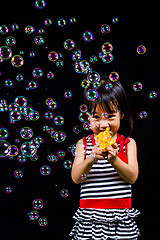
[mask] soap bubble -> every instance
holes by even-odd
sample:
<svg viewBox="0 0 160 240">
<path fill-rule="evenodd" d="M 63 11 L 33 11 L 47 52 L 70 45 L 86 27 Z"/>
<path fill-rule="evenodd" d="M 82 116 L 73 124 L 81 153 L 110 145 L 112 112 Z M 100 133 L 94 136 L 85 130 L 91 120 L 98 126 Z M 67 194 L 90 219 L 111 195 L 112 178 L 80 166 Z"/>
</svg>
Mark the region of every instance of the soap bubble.
<svg viewBox="0 0 160 240">
<path fill-rule="evenodd" d="M 53 162 L 57 162 L 58 158 L 56 155 L 50 154 L 47 156 L 48 161 Z"/>
<path fill-rule="evenodd" d="M 43 200 L 38 198 L 39 199 L 35 199 L 32 204 L 34 208 L 38 210 L 42 208 L 43 206 Z"/>
<path fill-rule="evenodd" d="M 5 189 L 6 194 L 7 193 L 11 193 L 12 192 L 12 188 L 9 186 L 8 185 Z"/>
<path fill-rule="evenodd" d="M 47 165 L 43 165 L 40 169 L 40 173 L 44 176 L 48 176 L 51 172 L 51 168 Z"/>
<path fill-rule="evenodd" d="M 49 120 L 53 118 L 53 113 L 51 111 L 47 111 L 45 114 L 45 118 Z"/>
<path fill-rule="evenodd" d="M 19 179 L 23 177 L 23 171 L 19 169 L 18 169 L 14 171 L 14 176 Z"/>
<path fill-rule="evenodd" d="M 41 219 L 40 217 L 38 221 L 40 226 L 45 226 L 49 223 L 48 222 L 47 218 L 43 217 Z"/>
<path fill-rule="evenodd" d="M 116 72 L 111 72 L 109 75 L 109 79 L 113 82 L 117 81 L 119 78 L 119 74 Z"/>
<path fill-rule="evenodd" d="M 90 57 L 90 62 L 94 63 L 97 62 L 97 56 L 93 55 Z"/>
<path fill-rule="evenodd" d="M 88 74 L 87 76 L 87 80 L 90 82 L 100 81 L 100 76 L 98 72 L 93 71 L 93 72 Z"/>
<path fill-rule="evenodd" d="M 157 96 L 157 92 L 153 91 L 152 90 L 149 94 L 149 98 L 151 99 L 155 99 Z"/>
<path fill-rule="evenodd" d="M 7 129 L 3 127 L 1 127 L 0 130 L 0 138 L 1 140 L 7 138 L 9 135 L 9 133 Z"/>
<path fill-rule="evenodd" d="M 105 88 L 108 90 L 112 88 L 113 88 L 113 84 L 108 82 L 107 84 L 106 82 Z"/>
<path fill-rule="evenodd" d="M 77 50 L 76 49 L 72 55 L 72 60 L 75 61 L 81 60 L 81 51 L 82 50 L 78 49 Z"/>
<path fill-rule="evenodd" d="M 87 178 L 87 174 L 81 174 L 81 178 L 84 182 Z"/>
<path fill-rule="evenodd" d="M 44 23 L 46 26 L 50 26 L 52 24 L 52 20 L 50 18 L 46 18 L 44 22 Z"/>
<path fill-rule="evenodd" d="M 35 44 L 40 45 L 44 44 L 45 42 L 44 38 L 41 36 L 36 36 L 34 39 Z"/>
<path fill-rule="evenodd" d="M 146 47 L 142 45 L 139 45 L 137 48 L 137 53 L 140 54 L 144 54 L 146 51 Z"/>
<path fill-rule="evenodd" d="M 62 18 L 58 20 L 58 26 L 63 27 L 67 24 L 66 23 L 65 19 Z"/>
<path fill-rule="evenodd" d="M 90 116 L 91 116 L 90 112 L 86 111 L 87 112 L 80 112 L 78 116 L 80 121 L 83 122 L 88 122 L 90 120 Z"/>
<path fill-rule="evenodd" d="M 110 26 L 106 24 L 103 24 L 101 27 L 101 32 L 104 34 L 108 34 L 110 31 Z"/>
<path fill-rule="evenodd" d="M 113 59 L 113 55 L 110 53 L 105 53 L 102 57 L 102 61 L 105 63 L 110 63 Z"/>
<path fill-rule="evenodd" d="M 147 117 L 147 112 L 145 111 L 141 111 L 139 114 L 140 118 L 144 119 L 145 118 Z"/>
<path fill-rule="evenodd" d="M 57 154 L 59 158 L 63 158 L 65 155 L 65 154 L 64 150 L 59 150 L 57 153 Z"/>
<path fill-rule="evenodd" d="M 69 192 L 68 189 L 62 189 L 60 192 L 61 197 L 65 198 L 69 196 Z"/>
<path fill-rule="evenodd" d="M 75 44 L 73 40 L 69 39 L 67 39 L 64 43 L 64 48 L 67 50 L 72 50 L 75 46 Z"/>
<path fill-rule="evenodd" d="M 64 97 L 69 99 L 70 98 L 72 97 L 72 92 L 68 90 L 67 89 L 64 93 Z"/>
<path fill-rule="evenodd" d="M 21 137 L 24 139 L 29 139 L 33 136 L 33 132 L 31 128 L 29 127 L 23 127 L 20 132 Z"/>
<path fill-rule="evenodd" d="M 81 130 L 79 126 L 75 126 L 74 128 L 73 126 L 73 132 L 77 134 L 78 134 L 82 131 Z"/>
<path fill-rule="evenodd" d="M 39 9 L 43 9 L 44 8 L 46 4 L 44 0 L 36 0 L 35 3 L 35 7 Z"/>
<path fill-rule="evenodd" d="M 17 96 L 14 101 L 15 105 L 20 108 L 22 108 L 26 106 L 27 104 L 27 99 L 23 96 Z"/>
<path fill-rule="evenodd" d="M 43 73 L 42 69 L 38 68 L 36 68 L 32 71 L 32 75 L 36 78 L 38 78 L 42 77 Z"/>
<path fill-rule="evenodd" d="M 66 169 L 70 169 L 72 166 L 72 161 L 68 160 L 64 161 L 63 165 Z"/>
<path fill-rule="evenodd" d="M 113 17 L 112 20 L 113 23 L 118 23 L 118 21 L 119 21 L 117 17 Z"/>
<path fill-rule="evenodd" d="M 61 131 L 55 131 L 52 135 L 52 136 L 56 142 L 60 142 L 59 143 L 64 141 L 66 138 L 66 133 L 65 133 Z"/>
<path fill-rule="evenodd" d="M 22 116 L 23 115 L 19 112 L 21 111 L 15 110 L 13 111 L 11 111 L 9 115 L 10 119 L 10 120 L 17 121 L 21 120 Z"/>
<path fill-rule="evenodd" d="M 39 217 L 39 215 L 38 211 L 34 210 L 33 210 L 28 214 L 29 216 L 29 220 L 37 220 Z"/>
<path fill-rule="evenodd" d="M 9 156 L 15 157 L 14 156 L 18 155 L 19 151 L 17 147 L 18 146 L 12 145 L 11 144 L 8 148 Z"/>
<path fill-rule="evenodd" d="M 8 149 L 11 144 L 9 142 L 5 140 L 0 140 L 0 158 L 7 157 L 5 156 L 9 155 L 9 150 Z"/>
<path fill-rule="evenodd" d="M 32 156 L 36 153 L 37 149 L 35 145 L 34 144 L 29 142 L 26 142 L 22 144 L 20 148 L 20 149 L 22 153 L 23 154 L 28 157 Z"/>
<path fill-rule="evenodd" d="M 90 89 L 86 92 L 86 96 L 88 100 L 93 101 L 98 97 L 98 94 L 96 90 L 94 89 Z"/>
<path fill-rule="evenodd" d="M 35 30 L 35 28 L 33 26 L 29 25 L 28 24 L 25 28 L 25 33 L 30 34 L 34 32 Z"/>
<path fill-rule="evenodd" d="M 113 47 L 111 43 L 107 42 L 105 42 L 102 46 L 102 51 L 105 52 L 109 53 L 110 52 L 113 50 Z"/>
<path fill-rule="evenodd" d="M 24 61 L 23 57 L 19 55 L 15 55 L 11 58 L 11 62 L 14 67 L 21 67 L 23 65 Z"/>
<path fill-rule="evenodd" d="M 53 51 L 52 51 L 48 54 L 48 58 L 49 60 L 54 62 L 55 61 L 58 59 L 58 55 L 57 52 Z"/>
<path fill-rule="evenodd" d="M 62 125 L 64 123 L 64 119 L 61 115 L 57 115 L 54 119 L 54 123 L 57 125 Z"/>
<path fill-rule="evenodd" d="M 21 154 L 20 155 L 19 154 L 17 158 L 18 162 L 23 163 L 27 161 L 27 157 L 25 155 Z"/>
<path fill-rule="evenodd" d="M 142 83 L 138 82 L 135 82 L 133 85 L 133 89 L 134 91 L 138 91 L 142 90 Z"/>
<path fill-rule="evenodd" d="M 0 32 L 1 34 L 5 34 L 8 33 L 9 30 L 7 26 L 5 25 L 1 25 L 0 28 Z"/>
<path fill-rule="evenodd" d="M 91 42 L 93 39 L 93 34 L 91 32 L 87 31 L 86 30 L 83 34 L 83 37 L 86 42 Z"/>
<path fill-rule="evenodd" d="M 4 60 L 9 60 L 7 59 L 11 58 L 12 54 L 12 50 L 7 46 L 1 46 L 0 49 L 0 57 Z"/>
<path fill-rule="evenodd" d="M 12 46 L 16 44 L 16 39 L 12 36 L 10 36 L 6 38 L 6 43 L 8 46 Z"/>
</svg>

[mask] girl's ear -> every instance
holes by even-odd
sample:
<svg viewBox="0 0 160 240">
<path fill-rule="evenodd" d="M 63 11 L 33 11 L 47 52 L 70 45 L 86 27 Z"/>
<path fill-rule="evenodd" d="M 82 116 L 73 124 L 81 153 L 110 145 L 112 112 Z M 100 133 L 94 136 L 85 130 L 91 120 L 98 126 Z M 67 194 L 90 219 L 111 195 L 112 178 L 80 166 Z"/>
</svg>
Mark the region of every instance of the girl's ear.
<svg viewBox="0 0 160 240">
<path fill-rule="evenodd" d="M 124 117 L 124 113 L 122 114 L 121 115 L 121 119 L 125 118 Z"/>
</svg>

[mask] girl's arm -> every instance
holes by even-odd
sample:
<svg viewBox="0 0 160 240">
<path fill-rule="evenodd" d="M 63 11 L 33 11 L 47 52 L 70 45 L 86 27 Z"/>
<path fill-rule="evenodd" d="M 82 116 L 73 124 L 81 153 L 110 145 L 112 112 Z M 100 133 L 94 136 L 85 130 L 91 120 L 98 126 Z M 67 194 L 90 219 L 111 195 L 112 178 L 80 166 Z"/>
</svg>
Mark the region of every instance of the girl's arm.
<svg viewBox="0 0 160 240">
<path fill-rule="evenodd" d="M 123 179 L 127 182 L 131 183 L 131 184 L 135 183 L 138 177 L 139 167 L 138 169 L 137 153 L 137 149 L 136 142 L 131 138 L 130 137 L 130 141 L 127 146 L 127 152 L 128 164 L 127 164 L 120 159 L 115 153 L 116 151 L 116 146 L 114 149 L 114 145 L 110 147 L 107 148 L 108 152 L 110 155 L 110 159 L 108 159 L 109 161 L 120 176 Z"/>
</svg>

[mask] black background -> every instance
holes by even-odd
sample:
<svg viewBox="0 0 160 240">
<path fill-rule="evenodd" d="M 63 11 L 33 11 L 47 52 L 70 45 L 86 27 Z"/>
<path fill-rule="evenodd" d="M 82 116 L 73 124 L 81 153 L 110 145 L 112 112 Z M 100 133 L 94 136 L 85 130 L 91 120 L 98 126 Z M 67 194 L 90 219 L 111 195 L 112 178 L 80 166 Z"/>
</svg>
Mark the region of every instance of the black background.
<svg viewBox="0 0 160 240">
<path fill-rule="evenodd" d="M 121 7 L 117 12 L 114 7 L 99 5 L 88 7 L 83 3 L 74 4 L 70 3 L 55 3 L 47 0 L 45 9 L 37 9 L 34 5 L 34 1 L 15 1 L 7 3 L 3 1 L 0 7 L 1 14 L 0 19 L 0 25 L 8 25 L 9 33 L 0 35 L 0 46 L 6 45 L 5 40 L 7 36 L 15 36 L 16 44 L 11 48 L 13 55 L 23 51 L 24 65 L 18 69 L 11 65 L 10 59 L 0 63 L 0 99 L 6 99 L 8 104 L 14 102 L 15 97 L 21 95 L 26 97 L 29 105 L 39 112 L 40 118 L 36 121 L 27 121 L 23 118 L 14 124 L 9 124 L 9 111 L 0 113 L 0 126 L 8 128 L 9 134 L 8 141 L 19 148 L 25 140 L 21 138 L 20 133 L 21 128 L 27 126 L 31 127 L 34 133 L 33 138 L 39 136 L 43 137 L 43 142 L 37 152 L 38 159 L 35 163 L 29 159 L 24 163 L 18 163 L 17 156 L 12 159 L 1 158 L 0 191 L 0 232 L 4 239 L 27 237 L 35 237 L 44 239 L 67 240 L 70 231 L 74 223 L 72 217 L 79 205 L 79 186 L 73 183 L 70 176 L 70 170 L 64 168 L 63 163 L 66 159 L 73 161 L 73 155 L 68 150 L 68 146 L 74 144 L 87 133 L 78 118 L 79 106 L 83 103 L 81 81 L 87 76 L 75 72 L 72 54 L 76 48 L 82 50 L 82 58 L 89 61 L 90 55 L 96 55 L 99 60 L 95 63 L 90 63 L 92 70 L 108 74 L 112 71 L 118 71 L 120 80 L 126 91 L 134 119 L 134 130 L 132 136 L 137 142 L 140 173 L 137 181 L 133 186 L 133 197 L 132 206 L 141 210 L 141 215 L 137 220 L 143 240 L 150 239 L 154 240 L 158 239 L 158 227 L 157 214 L 159 210 L 158 204 L 159 162 L 159 136 L 160 132 L 159 121 L 159 58 L 160 54 L 159 33 L 160 20 L 156 12 L 156 5 L 154 11 L 149 8 L 145 11 L 143 6 L 136 6 L 134 11 L 131 11 L 132 6 L 126 6 L 126 11 Z M 52 111 L 54 116 L 59 114 L 63 116 L 65 121 L 62 126 L 55 125 L 53 120 L 45 120 L 44 113 L 49 110 L 44 101 L 49 97 L 54 99 L 58 105 L 57 109 Z M 35 198 L 42 198 L 44 205 L 39 212 L 40 217 L 46 217 L 49 223 L 43 228 L 38 224 L 38 220 L 33 221 L 29 220 L 28 213 L 34 209 L 32 203 Z M 102 45 L 106 40 L 113 44 L 113 54 L 114 60 L 108 64 L 103 63 L 98 56 Z M 63 143 L 56 143 L 50 135 L 42 130 L 43 125 L 47 125 L 58 131 L 63 131 L 68 135 Z M 63 53 L 64 66 L 60 69 L 52 62 L 48 60 L 48 53 L 53 50 Z M 64 149 L 66 155 L 55 163 L 47 161 L 47 154 L 56 154 L 59 149 Z M 37 30 L 41 27 L 45 29 L 43 36 L 46 44 L 39 46 L 34 43 L 34 37 L 38 35 Z M 75 41 L 75 48 L 70 51 L 64 49 L 63 44 L 68 37 Z M 87 30 L 92 31 L 94 38 L 90 44 L 84 41 L 82 33 Z M 46 164 L 51 167 L 51 174 L 47 176 L 42 176 L 39 171 L 41 166 Z M 32 72 L 35 67 L 43 69 L 43 76 L 39 79 L 34 79 Z M 37 80 L 38 88 L 34 90 L 25 90 L 30 80 Z M 109 24 L 111 29 L 110 33 L 102 34 L 100 29 L 103 24 Z M 142 44 L 146 47 L 146 53 L 142 55 L 137 54 L 136 47 Z M 132 84 L 138 81 L 144 86 L 140 92 L 135 92 Z M 34 26 L 35 32 L 30 35 L 25 34 L 24 28 L 28 25 Z M 13 172 L 17 169 L 21 169 L 25 175 L 20 179 L 16 179 Z M 60 191 L 64 188 L 68 189 L 70 195 L 66 198 L 61 198 Z M 63 95 L 65 90 L 72 90 L 72 99 L 66 99 Z M 13 86 L 9 88 L 5 87 L 4 82 L 8 78 L 13 80 Z M 62 28 L 58 26 L 57 21 L 63 17 L 66 21 L 66 25 Z M 148 94 L 152 91 L 157 91 L 157 99 L 149 99 Z M 19 83 L 15 78 L 18 73 L 22 73 L 25 79 Z M 139 111 L 146 111 L 148 115 L 144 120 L 139 117 Z M 73 132 L 73 126 L 79 126 L 82 133 L 77 134 Z M 46 26 L 43 21 L 47 18 L 51 18 L 52 26 Z M 55 75 L 54 79 L 49 79 L 45 76 L 51 70 Z M 11 26 L 14 22 L 19 25 L 18 31 L 12 31 Z M 8 194 L 4 191 L 6 186 L 12 186 L 12 193 Z M 37 55 L 33 58 L 29 57 L 29 51 L 34 51 Z M 75 23 L 68 22 L 71 17 L 77 18 Z M 118 18 L 118 23 L 112 23 L 113 16 Z M 15 139 L 19 139 L 20 143 L 15 143 Z"/>
</svg>

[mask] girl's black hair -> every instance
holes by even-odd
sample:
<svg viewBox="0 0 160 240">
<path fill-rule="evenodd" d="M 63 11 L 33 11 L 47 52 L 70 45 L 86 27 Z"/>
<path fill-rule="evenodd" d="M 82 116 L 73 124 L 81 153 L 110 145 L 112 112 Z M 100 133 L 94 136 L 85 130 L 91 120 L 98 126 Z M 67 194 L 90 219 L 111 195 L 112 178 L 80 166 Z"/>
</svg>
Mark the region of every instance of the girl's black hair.
<svg viewBox="0 0 160 240">
<path fill-rule="evenodd" d="M 119 128 L 119 133 L 125 136 L 130 136 L 132 132 L 133 128 L 133 120 L 129 107 L 126 94 L 124 89 L 120 82 L 118 80 L 114 82 L 110 81 L 108 77 L 104 76 L 100 81 L 100 85 L 98 88 L 94 88 L 93 83 L 90 83 L 89 87 L 84 89 L 84 102 L 87 106 L 89 111 L 94 113 L 96 109 L 97 104 L 99 104 L 102 109 L 102 110 L 106 111 L 107 108 L 107 112 L 112 113 L 116 110 L 118 109 L 120 112 L 122 117 L 124 115 L 123 119 L 121 119 L 120 130 Z M 96 90 L 97 96 L 94 100 L 94 101 L 89 99 L 88 96 L 88 90 L 90 90 L 92 89 Z M 110 88 L 106 87 L 108 86 L 113 86 Z M 105 105 L 106 109 L 103 109 Z M 93 91 L 93 95 L 94 93 L 96 91 Z M 105 85 L 108 84 L 110 85 Z"/>
</svg>

